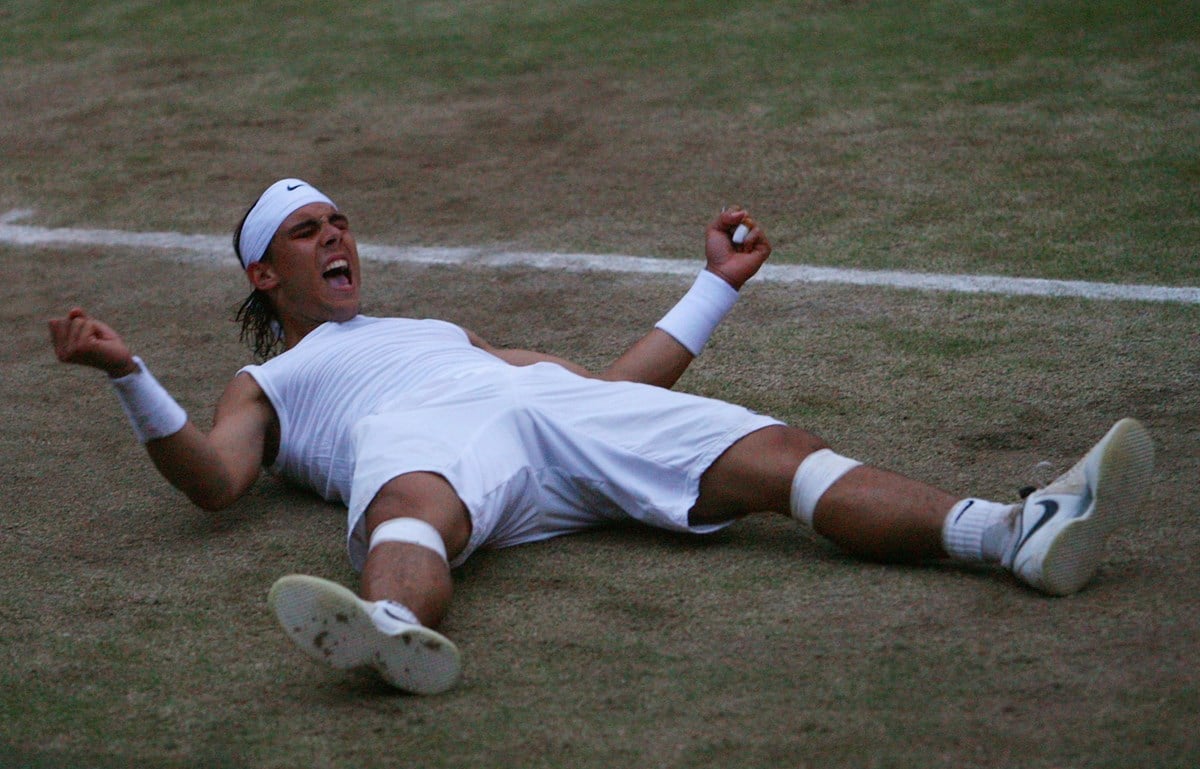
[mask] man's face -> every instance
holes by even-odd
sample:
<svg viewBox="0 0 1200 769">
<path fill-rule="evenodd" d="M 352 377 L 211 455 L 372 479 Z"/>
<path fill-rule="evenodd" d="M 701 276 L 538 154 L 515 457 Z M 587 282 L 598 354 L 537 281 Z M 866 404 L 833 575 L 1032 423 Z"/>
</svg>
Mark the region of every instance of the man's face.
<svg viewBox="0 0 1200 769">
<path fill-rule="evenodd" d="M 359 311 L 360 264 L 355 240 L 346 217 L 329 204 L 311 203 L 298 209 L 286 218 L 274 235 L 269 247 L 270 263 L 264 263 L 256 276 L 251 265 L 251 281 L 270 296 L 284 329 L 289 346 L 318 325 L 328 321 L 340 322 L 352 319 Z"/>
</svg>

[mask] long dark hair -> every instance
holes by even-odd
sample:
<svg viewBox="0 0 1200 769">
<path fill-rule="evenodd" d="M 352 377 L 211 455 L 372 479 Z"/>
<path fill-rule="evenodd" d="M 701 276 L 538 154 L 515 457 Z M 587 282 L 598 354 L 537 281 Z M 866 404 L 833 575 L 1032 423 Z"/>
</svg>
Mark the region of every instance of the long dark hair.
<svg viewBox="0 0 1200 769">
<path fill-rule="evenodd" d="M 277 315 L 267 295 L 256 288 L 239 306 L 234 319 L 241 324 L 239 339 L 250 347 L 258 361 L 264 361 L 280 353 L 284 346 L 282 334 Z M 248 209 L 233 232 L 233 249 L 240 266 L 243 264 L 239 241 L 242 229 L 251 209 Z M 270 263 L 272 258 L 269 246 L 261 261 Z"/>
</svg>

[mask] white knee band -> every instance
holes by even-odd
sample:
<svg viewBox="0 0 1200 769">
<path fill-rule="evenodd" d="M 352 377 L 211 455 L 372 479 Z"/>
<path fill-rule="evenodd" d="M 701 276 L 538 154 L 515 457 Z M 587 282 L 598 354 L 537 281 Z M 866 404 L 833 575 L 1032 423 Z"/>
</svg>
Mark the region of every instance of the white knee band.
<svg viewBox="0 0 1200 769">
<path fill-rule="evenodd" d="M 376 527 L 370 538 L 368 552 L 381 543 L 390 542 L 399 542 L 418 545 L 437 552 L 444 560 L 448 560 L 443 539 L 435 527 L 424 521 L 412 518 L 396 518 L 387 520 Z"/>
<path fill-rule="evenodd" d="M 167 437 L 183 429 L 188 420 L 186 412 L 170 395 L 148 370 L 140 357 L 133 356 L 139 371 L 110 381 L 139 441 L 144 444 L 151 440 Z"/>
<path fill-rule="evenodd" d="M 666 332 L 691 352 L 693 356 L 698 356 L 717 326 L 733 307 L 739 296 L 738 291 L 720 277 L 707 270 L 702 270 L 691 288 L 677 304 L 655 326 Z"/>
<path fill-rule="evenodd" d="M 811 454 L 802 461 L 793 478 L 790 497 L 791 511 L 793 517 L 811 527 L 816 506 L 821 496 L 837 481 L 848 472 L 862 463 L 840 455 L 829 449 L 821 449 Z"/>
</svg>

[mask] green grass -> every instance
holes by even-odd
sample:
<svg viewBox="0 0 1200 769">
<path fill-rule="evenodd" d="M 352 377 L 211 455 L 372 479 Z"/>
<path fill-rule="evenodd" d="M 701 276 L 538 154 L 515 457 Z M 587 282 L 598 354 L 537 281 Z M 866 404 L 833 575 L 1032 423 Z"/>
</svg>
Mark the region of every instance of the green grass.
<svg viewBox="0 0 1200 769">
<path fill-rule="evenodd" d="M 410 215 L 436 220 L 429 237 L 477 242 L 523 241 L 528 247 L 691 256 L 684 237 L 701 213 L 734 197 L 754 204 L 778 239 L 780 261 L 1190 285 L 1200 284 L 1200 195 L 1200 26 L 1192 3 L 974 2 L 877 3 L 545 2 L 239 4 L 227 7 L 190 2 L 14 3 L 4 10 L 0 36 L 0 71 L 10 85 L 0 204 L 39 205 L 66 222 L 211 231 L 217 214 L 250 196 L 266 177 L 308 167 L 344 197 L 367 185 L 359 206 L 393 238 L 412 228 L 390 229 L 385 224 Z M 536 199 L 546 214 L 533 232 L 488 223 L 499 198 Z M 629 205 L 662 209 L 656 230 L 615 232 L 612 212 Z"/>
</svg>

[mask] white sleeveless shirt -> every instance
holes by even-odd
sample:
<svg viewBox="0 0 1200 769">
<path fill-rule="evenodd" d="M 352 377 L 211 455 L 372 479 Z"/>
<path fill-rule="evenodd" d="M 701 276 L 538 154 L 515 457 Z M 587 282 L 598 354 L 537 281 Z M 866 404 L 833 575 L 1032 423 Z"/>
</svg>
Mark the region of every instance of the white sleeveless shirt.
<svg viewBox="0 0 1200 769">
<path fill-rule="evenodd" d="M 345 323 L 325 323 L 306 335 L 295 347 L 261 365 L 246 366 L 241 370 L 254 378 L 275 408 L 280 430 L 280 447 L 270 470 L 293 482 L 313 490 L 327 500 L 348 503 L 354 467 L 353 428 L 362 418 L 385 411 L 397 397 L 419 397 L 421 392 L 440 393 L 456 381 L 493 367 L 508 367 L 503 361 L 472 345 L 463 329 L 443 321 L 359 316 Z"/>
</svg>

